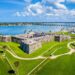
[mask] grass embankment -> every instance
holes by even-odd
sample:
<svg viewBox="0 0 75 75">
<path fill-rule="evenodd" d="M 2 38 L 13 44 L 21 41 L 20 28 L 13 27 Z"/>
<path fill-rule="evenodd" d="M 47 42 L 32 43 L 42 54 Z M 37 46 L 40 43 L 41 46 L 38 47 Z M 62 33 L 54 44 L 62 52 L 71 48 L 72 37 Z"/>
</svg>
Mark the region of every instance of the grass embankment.
<svg viewBox="0 0 75 75">
<path fill-rule="evenodd" d="M 61 34 L 68 35 L 75 38 L 75 34 L 74 34 L 67 32 L 63 32 L 59 31 L 61 32 L 56 32 L 56 34 Z"/>
<path fill-rule="evenodd" d="M 51 60 L 47 60 L 45 65 L 44 66 L 40 66 L 40 67 L 39 71 L 37 68 L 36 71 L 34 71 L 32 75 L 34 74 L 35 75 L 75 75 L 75 61 L 74 63 L 75 59 L 75 54 L 71 54 L 73 55 L 69 55 L 57 58 L 58 59 Z"/>
<path fill-rule="evenodd" d="M 70 41 L 71 40 L 67 41 L 60 42 L 50 50 L 46 53 L 45 52 L 44 56 L 57 55 L 62 54 L 70 51 L 69 50 L 67 47 L 67 45 Z"/>
<path fill-rule="evenodd" d="M 18 56 L 23 57 L 35 57 L 40 55 L 45 51 L 52 47 L 54 45 L 58 43 L 59 42 L 52 41 L 54 42 L 46 42 L 42 44 L 42 48 L 40 48 L 31 54 L 28 54 L 24 52 L 24 51 L 19 48 L 20 46 L 21 45 L 16 43 L 10 42 L 6 43 L 4 42 L 0 42 L 0 45 L 8 45 Z"/>
<path fill-rule="evenodd" d="M 8 51 L 5 50 L 7 49 L 3 50 L 5 52 L 1 53 L 0 54 L 1 54 L 0 59 L 1 57 L 0 62 L 0 75 L 10 75 L 8 72 L 8 71 L 13 69 L 14 70 L 16 74 L 17 75 L 26 75 L 37 65 L 42 61 L 42 59 L 36 60 L 19 60 L 15 58 L 10 54 L 9 55 Z M 16 64 L 14 63 L 17 62 Z M 15 75 L 15 74 L 11 74 L 14 75 Z M 0 46 L 1 46 L 1 45 L 0 44 Z M 1 50 L 2 52 L 2 49 Z"/>
<path fill-rule="evenodd" d="M 43 60 L 39 59 L 41 60 L 20 60 L 16 59 L 13 57 L 7 52 L 6 51 L 6 55 L 8 59 L 10 62 L 10 63 L 16 72 L 17 72 L 16 75 L 26 75 L 37 65 Z M 13 64 L 17 61 L 19 62 L 19 65 L 17 67 Z"/>
<path fill-rule="evenodd" d="M 75 53 L 72 54 L 72 55 L 66 55 L 66 56 L 63 56 L 53 60 L 49 60 L 49 59 L 39 67 L 34 72 L 32 72 L 32 75 L 75 75 L 75 64 L 74 61 L 75 61 Z M 63 46 L 68 47 L 66 46 L 67 44 L 66 43 L 68 43 L 68 41 L 67 42 L 66 41 L 60 44 L 61 47 L 63 47 Z M 58 52 L 59 50 L 57 52 L 55 52 L 55 54 L 59 54 L 59 52 Z M 63 53 L 61 48 L 61 53 Z M 56 46 L 57 48 L 59 45 Z M 66 48 L 63 48 L 65 50 Z M 71 41 L 69 41 L 70 43 Z M 48 53 L 50 55 L 50 53 Z M 55 49 L 57 49 L 55 48 Z M 73 41 L 73 40 L 72 40 Z"/>
<path fill-rule="evenodd" d="M 74 64 L 75 59 L 75 55 L 74 54 L 70 56 L 65 56 L 57 58 L 58 59 L 52 60 L 48 59 L 46 62 L 41 65 L 41 67 L 38 67 L 37 70 L 32 73 L 32 75 L 34 74 L 37 75 L 37 74 L 42 75 L 48 75 L 46 74 L 51 75 L 74 75 L 75 73 L 74 74 L 75 66 L 75 62 Z M 20 49 L 19 47 L 20 45 L 16 43 L 2 43 L 4 42 L 0 43 L 1 47 L 2 45 L 6 45 L 10 46 L 13 51 L 18 55 L 22 57 L 33 57 L 41 55 L 43 52 L 50 48 L 54 45 L 57 44 L 56 46 L 51 49 L 51 50 L 47 52 L 48 53 L 44 55 L 46 56 L 50 56 L 51 53 L 57 49 L 58 49 L 55 53 L 53 54 L 57 54 L 55 55 L 65 53 L 65 49 L 67 53 L 67 48 L 66 50 L 67 46 L 67 43 L 71 41 L 65 41 L 63 42 L 59 42 L 61 43 L 56 42 L 52 42 L 44 43 L 43 44 L 42 48 L 38 49 L 38 50 L 31 54 L 27 54 Z M 20 60 L 16 59 L 6 51 L 5 52 L 5 57 L 7 57 L 9 61 L 9 62 L 16 72 L 17 75 L 26 75 L 35 67 L 43 60 Z M 5 73 L 11 68 L 9 65 L 6 67 L 6 62 L 3 64 L 5 64 L 4 68 L 7 68 L 3 70 L 6 72 Z M 13 64 L 17 61 L 19 62 L 19 65 L 17 67 Z M 3 66 L 1 65 L 0 65 L 1 68 Z M 3 75 L 3 73 L 0 74 Z M 59 49 L 60 48 L 60 51 Z"/>
<path fill-rule="evenodd" d="M 0 75 L 10 75 L 8 72 L 9 70 L 13 70 L 12 69 L 10 65 L 6 59 L 6 58 L 1 55 L 3 54 L 0 54 Z M 11 75 L 16 75 L 17 74 L 13 74 Z"/>
</svg>

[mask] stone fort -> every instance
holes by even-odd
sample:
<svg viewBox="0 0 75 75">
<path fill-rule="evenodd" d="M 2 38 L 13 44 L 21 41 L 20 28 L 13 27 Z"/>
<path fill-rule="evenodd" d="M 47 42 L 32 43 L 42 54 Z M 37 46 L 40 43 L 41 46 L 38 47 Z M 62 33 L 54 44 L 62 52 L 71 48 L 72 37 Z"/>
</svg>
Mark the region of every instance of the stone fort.
<svg viewBox="0 0 75 75">
<path fill-rule="evenodd" d="M 70 38 L 70 36 L 64 35 L 48 34 L 43 34 L 31 32 L 32 33 L 19 35 L 11 36 L 0 36 L 0 42 L 15 42 L 20 44 L 20 48 L 24 51 L 29 54 L 34 52 L 36 50 L 42 47 L 42 42 L 45 42 L 56 41 L 60 42 L 65 40 L 69 40 Z"/>
</svg>

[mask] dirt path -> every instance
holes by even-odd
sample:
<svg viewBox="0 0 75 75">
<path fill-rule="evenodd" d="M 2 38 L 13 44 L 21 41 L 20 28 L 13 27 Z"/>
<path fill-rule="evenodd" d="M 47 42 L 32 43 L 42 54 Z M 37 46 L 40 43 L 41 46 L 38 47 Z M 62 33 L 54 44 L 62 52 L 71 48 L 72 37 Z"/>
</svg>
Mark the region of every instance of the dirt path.
<svg viewBox="0 0 75 75">
<path fill-rule="evenodd" d="M 67 46 L 70 51 L 66 53 L 58 55 L 54 55 L 49 58 L 52 59 L 56 59 L 58 57 L 66 55 L 70 55 L 75 52 L 75 49 L 72 49 L 70 46 L 71 43 L 74 43 L 72 42 L 68 43 Z"/>
<path fill-rule="evenodd" d="M 39 57 L 30 58 L 26 58 L 20 57 L 12 53 L 11 51 L 7 50 L 8 54 L 9 53 L 14 57 L 21 60 L 34 60 L 41 59 L 45 59 L 47 57 L 37 56 Z"/>
<path fill-rule="evenodd" d="M 49 57 L 47 57 L 41 56 L 50 50 L 58 44 L 56 44 L 54 45 L 44 52 L 39 56 L 31 58 L 25 58 L 18 56 L 8 45 L 8 48 L 12 51 L 6 50 L 6 51 L 11 54 L 11 55 L 17 59 L 24 60 L 34 60 L 41 59 L 45 59 Z"/>
</svg>

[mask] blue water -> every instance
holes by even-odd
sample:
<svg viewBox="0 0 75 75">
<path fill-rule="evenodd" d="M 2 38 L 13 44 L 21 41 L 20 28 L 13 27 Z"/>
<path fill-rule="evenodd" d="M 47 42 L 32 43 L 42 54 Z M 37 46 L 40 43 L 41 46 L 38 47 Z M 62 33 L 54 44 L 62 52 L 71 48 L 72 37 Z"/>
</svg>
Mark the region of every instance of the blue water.
<svg viewBox="0 0 75 75">
<path fill-rule="evenodd" d="M 43 26 L 33 25 L 29 25 L 27 26 L 0 26 L 0 34 L 5 35 L 11 35 L 24 34 L 26 31 L 26 33 L 31 30 L 37 32 L 47 32 L 52 31 L 53 32 L 58 31 L 62 28 L 64 27 L 56 26 Z"/>
</svg>

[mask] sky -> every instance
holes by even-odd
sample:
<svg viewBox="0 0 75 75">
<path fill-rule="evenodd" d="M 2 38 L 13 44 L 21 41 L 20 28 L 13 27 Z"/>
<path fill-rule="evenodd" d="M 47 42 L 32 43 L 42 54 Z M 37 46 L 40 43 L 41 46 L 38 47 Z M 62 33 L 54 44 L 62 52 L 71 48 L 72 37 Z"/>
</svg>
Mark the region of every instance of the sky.
<svg viewBox="0 0 75 75">
<path fill-rule="evenodd" d="M 75 0 L 0 0 L 0 22 L 75 22 Z"/>
</svg>

